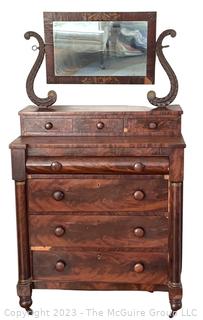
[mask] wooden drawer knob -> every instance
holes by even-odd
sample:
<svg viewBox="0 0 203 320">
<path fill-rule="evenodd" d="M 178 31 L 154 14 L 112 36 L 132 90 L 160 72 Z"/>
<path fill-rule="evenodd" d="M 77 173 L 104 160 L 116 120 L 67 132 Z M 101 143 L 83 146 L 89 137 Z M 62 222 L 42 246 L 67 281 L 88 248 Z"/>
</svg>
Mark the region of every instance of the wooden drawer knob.
<svg viewBox="0 0 203 320">
<path fill-rule="evenodd" d="M 141 162 L 138 162 L 134 164 L 134 170 L 137 172 L 142 172 L 145 167 Z"/>
<path fill-rule="evenodd" d="M 102 122 L 98 122 L 96 126 L 97 126 L 97 129 L 103 129 L 104 127 L 104 123 Z"/>
<path fill-rule="evenodd" d="M 134 270 L 136 273 L 140 273 L 144 271 L 144 267 L 142 263 L 136 263 L 134 266 Z"/>
<path fill-rule="evenodd" d="M 139 227 L 138 227 L 134 229 L 134 235 L 139 238 L 145 237 L 144 236 L 145 232 L 143 228 Z"/>
<path fill-rule="evenodd" d="M 102 255 L 101 254 L 97 254 L 97 259 L 98 261 L 102 259 Z"/>
<path fill-rule="evenodd" d="M 65 231 L 64 227 L 60 226 L 58 226 L 56 227 L 54 232 L 57 237 L 60 237 L 64 235 Z"/>
<path fill-rule="evenodd" d="M 156 129 L 158 126 L 159 125 L 155 122 L 150 122 L 148 126 L 150 130 L 151 129 Z"/>
<path fill-rule="evenodd" d="M 145 196 L 144 192 L 140 190 L 138 190 L 134 192 L 134 196 L 135 200 L 143 200 Z"/>
<path fill-rule="evenodd" d="M 63 199 L 64 197 L 64 193 L 61 191 L 55 191 L 53 194 L 53 198 L 57 201 L 59 201 Z"/>
<path fill-rule="evenodd" d="M 56 161 L 55 161 L 51 163 L 51 170 L 56 171 L 60 171 L 61 167 L 62 169 L 62 164 L 60 162 Z"/>
<path fill-rule="evenodd" d="M 57 262 L 55 266 L 56 271 L 60 272 L 64 271 L 65 267 L 65 262 L 64 262 L 61 260 L 57 261 Z"/>
<path fill-rule="evenodd" d="M 53 128 L 53 124 L 51 122 L 47 122 L 45 125 L 45 129 L 48 130 L 52 129 Z"/>
</svg>

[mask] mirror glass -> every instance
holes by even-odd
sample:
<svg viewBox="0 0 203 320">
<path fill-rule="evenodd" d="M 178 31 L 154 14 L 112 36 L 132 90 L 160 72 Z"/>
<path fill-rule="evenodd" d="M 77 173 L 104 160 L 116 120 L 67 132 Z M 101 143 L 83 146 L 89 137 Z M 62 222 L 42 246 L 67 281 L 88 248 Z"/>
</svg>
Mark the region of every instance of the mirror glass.
<svg viewBox="0 0 203 320">
<path fill-rule="evenodd" d="M 55 76 L 117 76 L 121 77 L 130 76 L 138 76 L 145 77 L 147 73 L 147 51 L 148 45 L 147 41 L 148 29 L 148 21 L 53 21 L 53 35 L 54 57 L 54 70 Z"/>
</svg>

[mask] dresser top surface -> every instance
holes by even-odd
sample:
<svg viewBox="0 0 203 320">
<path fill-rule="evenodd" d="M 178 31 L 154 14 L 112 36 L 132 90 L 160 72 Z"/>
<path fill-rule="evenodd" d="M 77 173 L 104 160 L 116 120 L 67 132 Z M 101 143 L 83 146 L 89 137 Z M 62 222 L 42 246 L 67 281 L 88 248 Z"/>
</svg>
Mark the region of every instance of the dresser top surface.
<svg viewBox="0 0 203 320">
<path fill-rule="evenodd" d="M 179 105 L 172 105 L 165 108 L 151 108 L 143 106 L 123 105 L 57 105 L 47 109 L 38 111 L 38 107 L 30 105 L 20 111 L 18 115 L 27 116 L 45 115 L 48 116 L 53 115 L 57 116 L 64 115 L 75 115 L 79 114 L 86 115 L 93 115 L 99 113 L 105 113 L 109 115 L 118 113 L 122 115 L 134 114 L 139 115 L 147 115 L 151 114 L 158 115 L 181 115 L 183 112 Z"/>
<path fill-rule="evenodd" d="M 24 148 L 28 147 L 35 148 L 94 148 L 100 148 L 104 147 L 111 148 L 135 148 L 139 147 L 146 148 L 151 148 L 155 147 L 162 148 L 170 148 L 177 147 L 184 148 L 185 144 L 184 140 L 182 136 L 176 137 L 165 137 L 161 136 L 157 137 L 144 136 L 132 137 L 80 137 L 44 137 L 40 136 L 36 137 L 27 136 L 25 137 L 21 136 L 10 144 L 10 148 Z"/>
</svg>

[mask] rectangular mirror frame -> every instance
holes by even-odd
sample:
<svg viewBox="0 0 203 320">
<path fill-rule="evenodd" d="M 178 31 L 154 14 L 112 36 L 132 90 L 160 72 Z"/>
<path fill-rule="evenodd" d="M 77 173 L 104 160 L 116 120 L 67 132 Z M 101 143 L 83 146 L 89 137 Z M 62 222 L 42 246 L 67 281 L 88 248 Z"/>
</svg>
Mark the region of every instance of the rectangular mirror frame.
<svg viewBox="0 0 203 320">
<path fill-rule="evenodd" d="M 156 39 L 156 12 L 94 12 L 56 12 L 44 12 L 44 20 L 45 42 L 46 61 L 47 83 L 56 84 L 154 84 L 155 73 Z M 54 52 L 53 29 L 53 21 L 148 21 L 147 48 L 147 69 L 146 76 L 56 76 L 54 68 Z"/>
</svg>

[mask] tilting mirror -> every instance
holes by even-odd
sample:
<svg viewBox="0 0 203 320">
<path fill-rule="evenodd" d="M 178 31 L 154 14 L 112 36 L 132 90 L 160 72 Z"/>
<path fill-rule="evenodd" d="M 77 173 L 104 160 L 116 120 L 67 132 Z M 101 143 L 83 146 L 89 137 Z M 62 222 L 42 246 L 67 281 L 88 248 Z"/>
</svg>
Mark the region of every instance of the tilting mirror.
<svg viewBox="0 0 203 320">
<path fill-rule="evenodd" d="M 46 50 L 47 68 L 47 79 L 48 83 L 147 83 L 154 83 L 156 23 L 156 14 L 152 12 L 142 13 L 44 13 Z"/>
<path fill-rule="evenodd" d="M 147 68 L 147 33 L 148 23 L 145 21 L 138 22 L 130 21 L 129 22 L 123 21 L 119 22 L 107 21 L 100 21 L 64 22 L 58 21 L 53 23 L 54 57 L 55 76 L 146 76 Z"/>
</svg>

